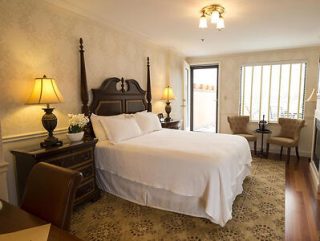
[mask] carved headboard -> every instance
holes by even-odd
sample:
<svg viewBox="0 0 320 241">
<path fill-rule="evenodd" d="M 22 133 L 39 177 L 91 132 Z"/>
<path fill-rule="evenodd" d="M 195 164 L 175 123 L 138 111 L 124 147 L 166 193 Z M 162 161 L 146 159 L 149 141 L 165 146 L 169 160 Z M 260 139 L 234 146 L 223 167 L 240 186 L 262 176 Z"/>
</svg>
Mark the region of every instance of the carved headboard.
<svg viewBox="0 0 320 241">
<path fill-rule="evenodd" d="M 147 104 L 145 96 L 147 91 L 142 90 L 139 84 L 136 80 L 131 79 L 127 80 L 116 78 L 111 78 L 104 80 L 99 89 L 92 89 L 93 99 L 89 109 L 91 113 L 103 116 L 115 115 L 123 113 L 133 113 L 145 110 L 147 110 Z"/>
<path fill-rule="evenodd" d="M 131 79 L 127 80 L 116 78 L 115 77 L 104 80 L 99 89 L 92 89 L 93 99 L 90 107 L 88 106 L 89 98 L 87 84 L 86 71 L 84 55 L 83 39 L 80 37 L 80 71 L 81 91 L 82 111 L 85 115 L 89 116 L 93 113 L 106 116 L 124 113 L 132 113 L 145 110 L 151 113 L 152 109 L 151 99 L 152 99 L 151 91 L 150 68 L 150 64 L 149 57 L 147 57 L 147 91 L 144 91 L 136 80 Z"/>
</svg>

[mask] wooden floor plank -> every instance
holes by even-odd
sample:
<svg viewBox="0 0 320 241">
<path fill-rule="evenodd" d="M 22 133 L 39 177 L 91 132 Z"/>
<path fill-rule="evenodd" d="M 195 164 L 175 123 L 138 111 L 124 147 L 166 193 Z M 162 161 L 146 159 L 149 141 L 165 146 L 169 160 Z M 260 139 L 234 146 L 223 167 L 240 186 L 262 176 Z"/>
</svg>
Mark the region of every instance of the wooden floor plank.
<svg viewBox="0 0 320 241">
<path fill-rule="evenodd" d="M 285 241 L 319 241 L 320 211 L 320 201 L 313 192 L 309 168 L 309 163 L 307 158 L 303 158 L 298 162 L 295 158 L 291 158 L 290 163 L 286 167 L 286 193 L 285 230 Z"/>
</svg>

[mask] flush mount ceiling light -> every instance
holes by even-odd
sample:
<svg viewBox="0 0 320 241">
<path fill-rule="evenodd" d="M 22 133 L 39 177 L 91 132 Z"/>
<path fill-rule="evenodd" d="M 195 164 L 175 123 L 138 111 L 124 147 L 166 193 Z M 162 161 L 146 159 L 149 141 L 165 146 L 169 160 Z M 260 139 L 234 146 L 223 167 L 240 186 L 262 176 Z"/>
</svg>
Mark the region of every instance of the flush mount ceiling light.
<svg viewBox="0 0 320 241">
<path fill-rule="evenodd" d="M 216 28 L 219 30 L 221 30 L 225 27 L 223 15 L 225 11 L 224 7 L 223 7 L 220 5 L 216 4 L 212 4 L 212 5 L 205 6 L 205 7 L 201 9 L 201 15 L 199 24 L 199 28 L 207 28 L 208 26 L 207 22 L 207 18 L 209 18 L 211 19 L 211 23 L 216 24 Z"/>
</svg>

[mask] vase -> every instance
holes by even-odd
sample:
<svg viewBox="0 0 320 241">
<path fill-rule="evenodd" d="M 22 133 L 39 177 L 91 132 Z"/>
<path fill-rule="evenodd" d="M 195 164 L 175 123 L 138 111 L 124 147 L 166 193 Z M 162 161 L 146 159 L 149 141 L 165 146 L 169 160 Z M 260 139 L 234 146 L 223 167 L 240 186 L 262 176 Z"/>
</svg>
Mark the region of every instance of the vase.
<svg viewBox="0 0 320 241">
<path fill-rule="evenodd" d="M 74 133 L 67 133 L 67 135 L 68 139 L 72 142 L 77 142 L 82 140 L 84 135 L 84 134 L 83 130 L 82 132 Z"/>
</svg>

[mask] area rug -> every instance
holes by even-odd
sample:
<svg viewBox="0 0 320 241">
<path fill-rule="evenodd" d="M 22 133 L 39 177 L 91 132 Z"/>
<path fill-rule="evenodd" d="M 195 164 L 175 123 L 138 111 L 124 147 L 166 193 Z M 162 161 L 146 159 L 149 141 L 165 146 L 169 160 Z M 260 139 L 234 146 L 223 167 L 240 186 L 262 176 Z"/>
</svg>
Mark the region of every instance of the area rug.
<svg viewBox="0 0 320 241">
<path fill-rule="evenodd" d="M 233 219 L 228 222 L 223 228 L 205 219 L 160 210 L 138 205 L 106 193 L 104 193 L 100 199 L 94 203 L 90 203 L 79 208 L 74 213 L 71 228 L 73 234 L 86 241 L 167 241 L 216 241 L 252 241 L 256 240 L 263 241 L 267 241 L 284 240 L 285 184 L 285 166 L 283 161 L 276 161 L 256 158 L 252 164 L 252 175 L 246 178 L 244 182 L 244 190 L 242 194 L 237 197 L 233 205 Z"/>
</svg>

